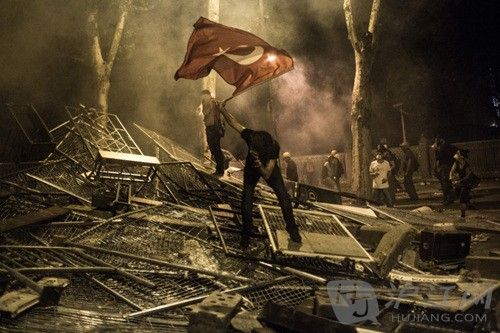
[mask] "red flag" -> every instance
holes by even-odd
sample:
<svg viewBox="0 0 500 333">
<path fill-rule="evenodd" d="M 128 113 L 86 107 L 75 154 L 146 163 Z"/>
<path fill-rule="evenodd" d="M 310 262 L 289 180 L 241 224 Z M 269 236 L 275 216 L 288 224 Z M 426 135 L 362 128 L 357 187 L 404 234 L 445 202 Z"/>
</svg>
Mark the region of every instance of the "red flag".
<svg viewBox="0 0 500 333">
<path fill-rule="evenodd" d="M 283 50 L 276 49 L 260 38 L 248 32 L 213 22 L 201 16 L 194 25 L 194 30 L 188 42 L 187 50 L 184 61 L 175 74 L 175 81 L 180 78 L 195 79 L 207 76 L 213 68 L 228 84 L 235 86 L 234 96 L 249 88 L 293 69 L 293 59 Z"/>
</svg>

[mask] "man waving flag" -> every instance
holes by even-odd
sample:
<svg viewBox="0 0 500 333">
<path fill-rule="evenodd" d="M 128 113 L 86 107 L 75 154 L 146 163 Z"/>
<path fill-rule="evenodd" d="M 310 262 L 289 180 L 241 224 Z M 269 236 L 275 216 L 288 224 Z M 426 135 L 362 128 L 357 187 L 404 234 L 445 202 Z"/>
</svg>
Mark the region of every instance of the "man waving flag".
<svg viewBox="0 0 500 333">
<path fill-rule="evenodd" d="M 187 50 L 184 61 L 175 74 L 175 80 L 182 78 L 195 80 L 207 76 L 213 68 L 227 83 L 236 87 L 233 97 L 245 90 L 272 78 L 276 77 L 293 69 L 293 59 L 283 50 L 276 49 L 260 38 L 248 32 L 220 24 L 201 17 L 194 25 L 194 30 L 188 42 Z"/>
</svg>

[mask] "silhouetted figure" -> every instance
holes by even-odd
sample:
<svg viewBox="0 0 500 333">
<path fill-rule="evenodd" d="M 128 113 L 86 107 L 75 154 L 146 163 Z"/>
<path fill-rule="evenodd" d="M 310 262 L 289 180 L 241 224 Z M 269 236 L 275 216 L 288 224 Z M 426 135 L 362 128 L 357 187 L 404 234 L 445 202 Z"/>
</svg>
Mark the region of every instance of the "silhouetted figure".
<svg viewBox="0 0 500 333">
<path fill-rule="evenodd" d="M 446 205 L 453 203 L 454 199 L 453 187 L 451 182 L 449 178 L 450 171 L 452 166 L 454 162 L 454 156 L 457 150 L 457 148 L 447 143 L 444 139 L 440 138 L 436 138 L 434 143 L 431 147 L 435 150 L 435 156 L 434 173 L 437 179 L 439 180 L 443 194 L 443 204 Z"/>
<path fill-rule="evenodd" d="M 297 164 L 295 162 L 291 157 L 291 155 L 289 152 L 285 152 L 284 154 L 283 152 L 283 159 L 286 164 L 286 169 L 285 171 L 286 179 L 296 182 L 298 182 L 299 177 L 298 174 Z"/>
<path fill-rule="evenodd" d="M 216 170 L 214 175 L 219 176 L 223 176 L 224 172 L 224 155 L 221 149 L 220 141 L 224 134 L 224 128 L 221 116 L 221 107 L 218 102 L 211 95 L 210 90 L 203 90 L 201 93 L 201 101 L 203 117 L 205 128 L 207 141 L 212 157 L 215 161 L 216 165 Z"/>
<path fill-rule="evenodd" d="M 466 209 L 471 207 L 470 200 L 470 194 L 471 190 L 479 184 L 479 179 L 476 175 L 472 173 L 468 160 L 468 150 L 458 150 L 454 156 L 454 162 L 449 175 L 449 180 L 452 181 L 456 192 L 459 197 L 460 207 L 461 213 L 460 217 L 464 219 L 465 215 Z"/>
<path fill-rule="evenodd" d="M 406 191 L 409 197 L 412 201 L 418 200 L 418 197 L 413 180 L 413 174 L 418 170 L 419 166 L 417 159 L 415 155 L 411 150 L 409 145 L 407 142 L 403 142 L 400 146 L 403 152 L 403 159 L 401 167 L 403 172 L 404 178 L 403 184 Z"/>
<path fill-rule="evenodd" d="M 327 160 L 324 164 L 322 168 L 321 179 L 321 184 L 326 187 L 336 190 L 337 192 L 341 192 L 340 182 L 340 178 L 344 172 L 343 167 L 340 161 L 336 156 L 338 151 L 332 150 Z"/>
<path fill-rule="evenodd" d="M 429 140 L 427 138 L 423 133 L 419 140 L 418 148 L 419 170 L 419 174 L 425 186 L 429 180 L 432 176 L 431 171 L 430 148 Z"/>
<path fill-rule="evenodd" d="M 401 162 L 399 158 L 388 148 L 387 144 L 379 144 L 377 148 L 377 152 L 381 153 L 384 160 L 388 162 L 391 167 L 391 171 L 388 176 L 389 188 L 389 193 L 391 197 L 391 201 L 395 203 L 395 194 L 397 189 L 401 189 L 401 186 L 396 177 L 399 171 Z"/>
<path fill-rule="evenodd" d="M 305 181 L 307 184 L 314 185 L 316 184 L 315 174 L 315 170 L 314 165 L 311 158 L 308 158 L 305 163 L 304 168 L 304 175 Z"/>
<path fill-rule="evenodd" d="M 249 150 L 244 169 L 244 177 L 241 209 L 243 222 L 242 229 L 241 247 L 245 248 L 249 245 L 250 233 L 252 222 L 252 213 L 254 197 L 254 190 L 260 178 L 263 177 L 266 182 L 274 191 L 278 199 L 283 215 L 287 230 L 292 241 L 300 243 L 301 239 L 294 217 L 290 198 L 286 190 L 280 169 L 277 163 L 280 148 L 278 143 L 267 131 L 255 131 L 244 127 L 223 107 L 221 111 L 229 125 L 241 134 L 242 139 L 246 142 Z"/>
<path fill-rule="evenodd" d="M 391 172 L 391 167 L 388 161 L 385 160 L 382 154 L 378 152 L 374 161 L 370 164 L 369 171 L 372 178 L 372 184 L 373 194 L 374 200 L 380 204 L 385 203 L 389 207 L 393 207 L 393 202 L 390 195 L 389 190 L 389 184 L 388 177 Z"/>
</svg>

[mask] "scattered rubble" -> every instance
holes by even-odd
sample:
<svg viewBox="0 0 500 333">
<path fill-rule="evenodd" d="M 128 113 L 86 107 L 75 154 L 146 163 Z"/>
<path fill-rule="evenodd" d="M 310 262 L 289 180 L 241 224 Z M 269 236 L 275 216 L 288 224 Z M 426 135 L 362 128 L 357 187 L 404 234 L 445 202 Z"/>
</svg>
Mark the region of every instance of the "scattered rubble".
<svg viewBox="0 0 500 333">
<path fill-rule="evenodd" d="M 233 175 L 219 179 L 212 177 L 213 163 L 197 158 L 170 139 L 136 124 L 156 156 L 146 156 L 115 114 L 104 115 L 85 107 L 67 107 L 69 120 L 48 132 L 53 148 L 44 160 L 0 164 L 0 293 L 0 326 L 25 331 L 127 331 L 224 332 L 228 331 L 265 332 L 288 330 L 307 332 L 360 331 L 392 331 L 403 324 L 383 318 L 411 313 L 481 313 L 479 300 L 491 294 L 496 302 L 499 288 L 497 268 L 498 257 L 467 256 L 471 233 L 459 228 L 444 231 L 436 226 L 446 222 L 428 207 L 413 211 L 367 206 L 301 201 L 295 214 L 304 242 L 299 246 L 289 242 L 280 210 L 273 195 L 265 185 L 259 185 L 254 214 L 255 226 L 250 248 L 246 253 L 239 250 L 240 206 L 242 180 Z M 380 309 L 374 316 L 351 325 L 341 323 L 328 292 L 328 281 L 345 281 L 367 282 Z M 487 323 L 477 321 L 454 329 L 466 331 L 497 324 L 489 316 Z M 414 321 L 403 325 L 419 327 L 419 331 L 440 329 L 439 324 Z M 353 289 L 347 291 L 351 302 L 366 301 Z M 442 303 L 442 288 L 450 290 L 450 299 Z M 346 309 L 350 306 L 342 296 L 335 301 Z M 455 271 L 444 272 L 442 265 L 453 263 Z M 462 267 L 469 268 L 469 273 L 457 274 Z M 476 235 L 472 242 L 481 241 Z"/>
</svg>

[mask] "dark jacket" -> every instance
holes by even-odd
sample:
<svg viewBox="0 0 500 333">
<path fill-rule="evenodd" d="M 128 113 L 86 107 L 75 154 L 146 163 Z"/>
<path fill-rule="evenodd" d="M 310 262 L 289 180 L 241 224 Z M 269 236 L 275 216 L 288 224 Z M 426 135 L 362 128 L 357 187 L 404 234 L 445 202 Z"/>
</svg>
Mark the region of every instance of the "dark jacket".
<svg viewBox="0 0 500 333">
<path fill-rule="evenodd" d="M 325 179 L 331 176 L 332 178 L 334 177 L 338 179 L 343 175 L 344 171 L 342 164 L 339 159 L 335 158 L 334 157 L 331 161 L 327 161 L 323 166 L 322 168 L 321 179 Z"/>
<path fill-rule="evenodd" d="M 435 152 L 435 170 L 438 171 L 438 169 L 442 168 L 447 169 L 449 170 L 452 166 L 454 162 L 454 158 L 453 157 L 455 153 L 459 150 L 455 147 L 447 143 L 444 143 L 438 147 Z"/>
</svg>

